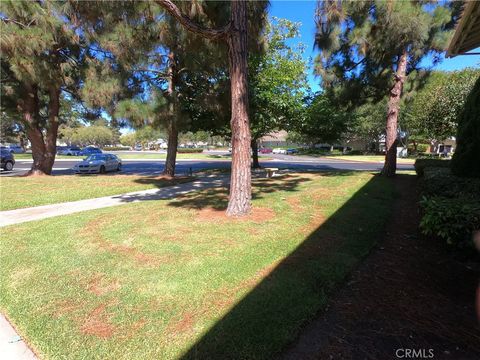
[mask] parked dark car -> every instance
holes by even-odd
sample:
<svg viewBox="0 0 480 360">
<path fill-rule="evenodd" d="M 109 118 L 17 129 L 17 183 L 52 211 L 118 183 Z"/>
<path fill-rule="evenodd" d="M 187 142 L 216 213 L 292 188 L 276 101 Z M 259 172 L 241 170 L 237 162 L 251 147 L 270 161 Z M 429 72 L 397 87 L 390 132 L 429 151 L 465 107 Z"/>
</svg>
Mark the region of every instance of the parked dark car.
<svg viewBox="0 0 480 360">
<path fill-rule="evenodd" d="M 95 154 L 101 154 L 102 152 L 102 150 L 98 148 L 94 147 L 87 147 L 83 149 L 79 152 L 80 157 L 81 156 L 87 156 Z"/>
<path fill-rule="evenodd" d="M 8 150 L 2 149 L 0 150 L 1 158 L 1 168 L 6 171 L 10 171 L 13 170 L 13 167 L 15 163 L 14 157 L 12 153 Z"/>
<path fill-rule="evenodd" d="M 263 154 L 267 154 L 272 153 L 273 149 L 269 148 L 260 148 L 259 151 L 259 153 Z"/>
</svg>

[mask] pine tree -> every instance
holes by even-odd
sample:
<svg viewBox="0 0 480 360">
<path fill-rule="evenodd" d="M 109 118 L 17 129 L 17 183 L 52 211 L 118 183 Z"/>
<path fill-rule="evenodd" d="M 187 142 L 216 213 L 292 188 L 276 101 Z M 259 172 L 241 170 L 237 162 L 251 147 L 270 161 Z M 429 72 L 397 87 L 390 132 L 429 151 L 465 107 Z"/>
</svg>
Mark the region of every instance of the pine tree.
<svg viewBox="0 0 480 360">
<path fill-rule="evenodd" d="M 248 19 L 247 1 L 231 1 L 230 6 L 230 20 L 225 25 L 215 28 L 207 28 L 194 21 L 170 0 L 156 0 L 157 3 L 163 7 L 181 24 L 188 30 L 208 39 L 222 41 L 227 45 L 228 51 L 229 71 L 231 87 L 231 100 L 232 114 L 231 119 L 232 141 L 232 168 L 229 199 L 227 214 L 231 216 L 241 216 L 249 213 L 251 209 L 251 163 L 250 154 L 251 138 L 248 111 L 248 88 L 247 73 L 248 41 L 247 37 Z M 259 18 L 254 19 L 249 23 L 257 25 L 262 25 L 261 17 L 265 9 L 266 2 L 252 2 L 252 7 Z"/>
<path fill-rule="evenodd" d="M 404 84 L 408 75 L 422 66 L 422 60 L 429 56 L 438 61 L 438 56 L 445 48 L 453 25 L 452 16 L 452 7 L 458 10 L 457 5 L 448 3 L 390 0 L 351 1 L 330 0 L 319 2 L 316 15 L 317 30 L 315 44 L 321 51 L 316 61 L 316 73 L 322 77 L 323 86 L 327 88 L 342 88 L 342 96 L 352 103 L 370 97 L 379 99 L 388 95 L 388 107 L 386 121 L 386 156 L 382 174 L 389 176 L 395 175 L 396 163 L 397 129 L 401 98 Z"/>
<path fill-rule="evenodd" d="M 7 1 L 2 3 L 1 32 L 2 104 L 12 112 L 21 111 L 21 121 L 32 147 L 33 162 L 29 174 L 50 174 L 55 160 L 61 98 L 77 89 L 85 54 L 82 50 L 82 39 L 76 31 L 75 23 L 66 2 L 45 1 L 39 2 Z"/>
</svg>

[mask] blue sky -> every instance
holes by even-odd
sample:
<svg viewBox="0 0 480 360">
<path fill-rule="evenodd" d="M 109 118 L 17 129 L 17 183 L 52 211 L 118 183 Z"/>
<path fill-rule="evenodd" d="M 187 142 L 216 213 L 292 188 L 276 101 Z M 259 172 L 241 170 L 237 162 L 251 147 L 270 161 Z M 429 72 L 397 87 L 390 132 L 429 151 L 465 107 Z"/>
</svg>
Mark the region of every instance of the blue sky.
<svg viewBox="0 0 480 360">
<path fill-rule="evenodd" d="M 306 60 L 315 56 L 313 49 L 314 36 L 315 32 L 314 15 L 316 5 L 316 1 L 285 1 L 275 0 L 271 2 L 269 11 L 270 15 L 281 18 L 286 18 L 293 21 L 302 23 L 301 30 L 301 37 L 297 40 L 306 45 L 306 50 L 304 56 Z M 445 59 L 434 67 L 434 69 L 451 71 L 462 69 L 468 67 L 480 67 L 480 56 L 476 55 L 470 55 L 468 56 L 458 56 L 454 58 Z M 310 85 L 314 91 L 319 90 L 319 79 L 315 78 L 310 68 L 309 81 Z"/>
</svg>

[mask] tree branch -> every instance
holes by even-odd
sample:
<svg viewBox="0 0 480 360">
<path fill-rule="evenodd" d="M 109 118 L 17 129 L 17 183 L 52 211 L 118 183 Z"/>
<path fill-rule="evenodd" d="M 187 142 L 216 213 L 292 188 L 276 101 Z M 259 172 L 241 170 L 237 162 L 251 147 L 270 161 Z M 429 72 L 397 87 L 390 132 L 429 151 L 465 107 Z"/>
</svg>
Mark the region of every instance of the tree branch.
<svg viewBox="0 0 480 360">
<path fill-rule="evenodd" d="M 231 23 L 230 23 L 223 27 L 218 29 L 211 29 L 203 27 L 195 22 L 189 17 L 181 12 L 179 8 L 170 0 L 155 0 L 156 3 L 165 9 L 168 13 L 179 21 L 186 29 L 203 37 L 213 40 L 218 40 L 223 39 L 227 36 L 231 29 Z"/>
</svg>

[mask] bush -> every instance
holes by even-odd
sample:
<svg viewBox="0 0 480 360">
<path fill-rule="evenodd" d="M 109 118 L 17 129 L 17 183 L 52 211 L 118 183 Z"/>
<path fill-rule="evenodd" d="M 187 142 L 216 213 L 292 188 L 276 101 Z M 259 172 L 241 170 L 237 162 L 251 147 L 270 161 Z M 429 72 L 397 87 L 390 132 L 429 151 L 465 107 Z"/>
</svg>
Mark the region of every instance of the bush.
<svg viewBox="0 0 480 360">
<path fill-rule="evenodd" d="M 421 184 L 422 194 L 428 197 L 433 196 L 441 196 L 449 198 L 466 197 L 480 197 L 480 179 L 458 177 L 452 174 L 450 169 L 446 168 L 429 167 L 424 169 L 424 175 Z"/>
<path fill-rule="evenodd" d="M 457 146 L 452 161 L 452 170 L 457 176 L 474 177 L 480 177 L 480 77 L 476 82 L 466 101 L 464 109 L 458 123 L 457 142 Z"/>
<path fill-rule="evenodd" d="M 437 236 L 450 244 L 460 248 L 473 247 L 472 236 L 473 232 L 480 229 L 480 179 L 466 178 L 459 177 L 454 175 L 448 167 L 431 167 L 423 165 L 436 165 L 445 163 L 448 161 L 440 160 L 423 160 L 420 167 L 422 176 L 421 187 L 423 197 L 420 203 L 423 211 L 423 216 L 420 223 L 420 228 L 424 234 Z"/>
<path fill-rule="evenodd" d="M 417 152 L 422 153 L 426 153 L 429 149 L 429 145 L 427 144 L 417 144 Z"/>
<path fill-rule="evenodd" d="M 201 148 L 178 148 L 177 151 L 177 153 L 202 153 L 203 151 L 203 149 Z"/>
<path fill-rule="evenodd" d="M 349 151 L 348 154 L 349 155 L 363 155 L 363 151 L 359 150 L 351 150 L 353 151 Z"/>
<path fill-rule="evenodd" d="M 442 168 L 446 168 L 450 167 L 450 160 L 434 159 L 417 159 L 415 162 L 414 167 L 416 172 L 418 176 L 423 176 L 424 174 L 424 169 L 428 167 Z"/>
<path fill-rule="evenodd" d="M 459 248 L 470 248 L 474 246 L 472 237 L 474 231 L 480 230 L 480 202 L 478 199 L 465 197 L 455 198 L 449 198 L 441 196 L 435 196 L 430 198 L 424 197 L 420 203 L 423 209 L 424 213 L 420 223 L 420 227 L 423 233 L 427 235 L 435 235 L 445 240 L 449 244 L 453 245 Z"/>
</svg>

